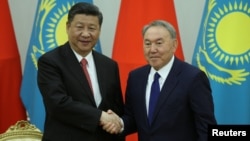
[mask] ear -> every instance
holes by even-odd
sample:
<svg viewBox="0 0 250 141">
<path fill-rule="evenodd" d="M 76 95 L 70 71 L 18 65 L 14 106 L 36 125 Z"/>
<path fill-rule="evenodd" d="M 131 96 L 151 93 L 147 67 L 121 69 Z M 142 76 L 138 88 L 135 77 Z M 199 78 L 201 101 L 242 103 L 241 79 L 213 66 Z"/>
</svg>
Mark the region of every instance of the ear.
<svg viewBox="0 0 250 141">
<path fill-rule="evenodd" d="M 68 34 L 69 26 L 70 28 L 70 24 L 67 20 L 66 25 L 66 31 Z"/>
<path fill-rule="evenodd" d="M 178 43 L 177 39 L 173 39 L 173 52 L 175 52 L 177 48 L 178 44 Z"/>
</svg>

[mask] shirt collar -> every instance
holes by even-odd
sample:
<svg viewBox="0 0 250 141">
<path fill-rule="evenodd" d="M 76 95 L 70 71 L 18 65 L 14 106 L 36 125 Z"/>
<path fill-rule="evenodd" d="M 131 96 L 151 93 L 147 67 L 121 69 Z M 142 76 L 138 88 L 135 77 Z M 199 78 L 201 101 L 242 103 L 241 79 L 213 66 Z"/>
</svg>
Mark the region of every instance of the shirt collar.
<svg viewBox="0 0 250 141">
<path fill-rule="evenodd" d="M 74 53 L 78 61 L 78 62 L 82 62 L 81 61 L 84 57 L 87 61 L 89 65 L 92 61 L 93 63 L 93 56 L 92 51 L 90 52 L 89 53 L 87 56 L 83 57 L 75 51 L 72 49 L 72 50 Z"/>
<path fill-rule="evenodd" d="M 174 60 L 174 56 L 172 56 L 171 60 L 168 62 L 170 63 L 168 63 L 159 70 L 157 71 L 152 67 L 151 67 L 150 73 L 154 75 L 156 71 L 157 72 L 158 72 L 161 77 L 161 78 L 166 79 L 169 73 L 171 68 L 172 68 Z"/>
</svg>

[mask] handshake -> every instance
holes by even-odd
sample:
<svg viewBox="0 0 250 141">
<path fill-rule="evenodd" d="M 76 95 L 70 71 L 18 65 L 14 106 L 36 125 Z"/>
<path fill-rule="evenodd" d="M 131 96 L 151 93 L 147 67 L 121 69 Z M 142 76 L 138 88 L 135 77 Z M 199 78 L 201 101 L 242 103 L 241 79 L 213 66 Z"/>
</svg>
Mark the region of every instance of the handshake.
<svg viewBox="0 0 250 141">
<path fill-rule="evenodd" d="M 117 134 L 121 132 L 122 132 L 123 126 L 123 124 L 121 118 L 115 113 L 111 110 L 106 111 L 108 112 L 102 112 L 100 120 L 100 124 L 105 131 L 111 134 Z"/>
</svg>

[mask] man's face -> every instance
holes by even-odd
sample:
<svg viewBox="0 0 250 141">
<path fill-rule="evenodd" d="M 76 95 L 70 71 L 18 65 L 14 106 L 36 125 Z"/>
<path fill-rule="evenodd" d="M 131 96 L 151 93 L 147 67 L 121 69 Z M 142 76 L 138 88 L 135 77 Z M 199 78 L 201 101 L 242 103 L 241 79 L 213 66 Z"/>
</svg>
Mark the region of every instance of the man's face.
<svg viewBox="0 0 250 141">
<path fill-rule="evenodd" d="M 68 39 L 71 46 L 75 51 L 84 57 L 85 56 L 90 52 L 97 42 L 99 38 L 101 28 L 99 24 L 99 20 L 97 16 L 88 15 L 82 14 L 79 14 L 75 15 L 72 21 L 73 22 L 67 23 L 67 29 Z"/>
<path fill-rule="evenodd" d="M 177 46 L 177 41 L 176 39 L 172 39 L 170 34 L 168 30 L 161 26 L 155 26 L 151 27 L 145 32 L 144 37 L 144 42 L 143 40 L 144 46 L 144 55 L 149 64 L 157 70 L 158 70 L 168 63 L 176 50 Z"/>
</svg>

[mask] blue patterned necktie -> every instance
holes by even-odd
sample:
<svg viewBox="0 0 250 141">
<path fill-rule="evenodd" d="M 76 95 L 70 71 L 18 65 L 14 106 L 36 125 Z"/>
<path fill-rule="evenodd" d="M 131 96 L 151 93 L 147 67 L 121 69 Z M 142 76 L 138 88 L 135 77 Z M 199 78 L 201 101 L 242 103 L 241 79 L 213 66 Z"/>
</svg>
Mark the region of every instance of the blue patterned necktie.
<svg viewBox="0 0 250 141">
<path fill-rule="evenodd" d="M 157 102 L 158 97 L 160 93 L 160 88 L 159 81 L 160 75 L 156 72 L 154 76 L 154 80 L 151 87 L 150 98 L 149 104 L 148 115 L 148 119 L 150 124 L 151 124 L 154 110 L 155 108 L 155 106 Z"/>
</svg>

